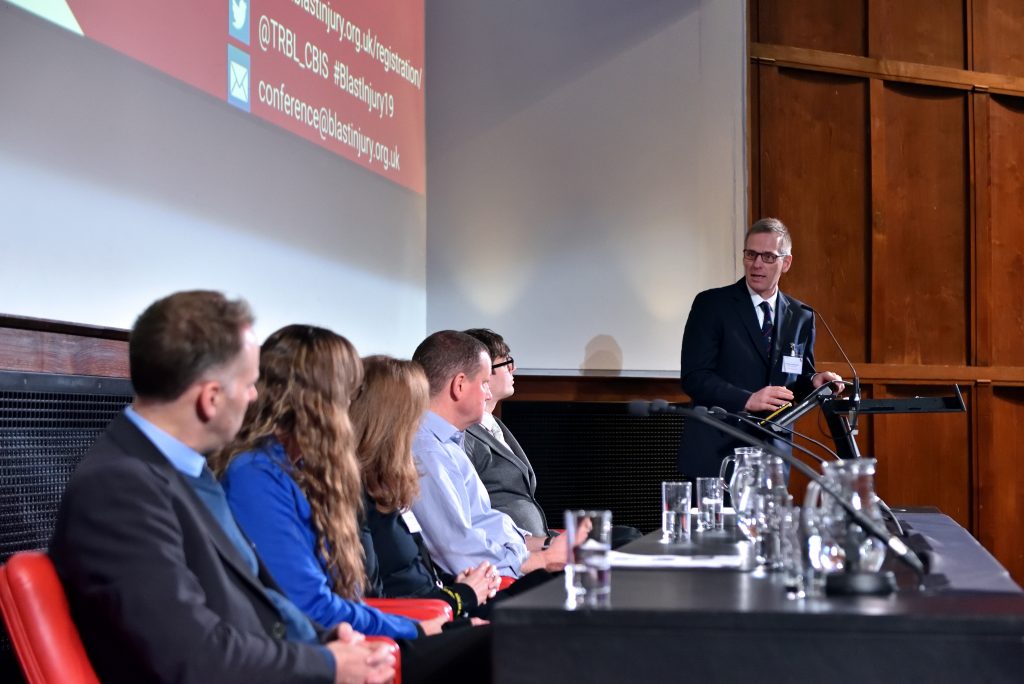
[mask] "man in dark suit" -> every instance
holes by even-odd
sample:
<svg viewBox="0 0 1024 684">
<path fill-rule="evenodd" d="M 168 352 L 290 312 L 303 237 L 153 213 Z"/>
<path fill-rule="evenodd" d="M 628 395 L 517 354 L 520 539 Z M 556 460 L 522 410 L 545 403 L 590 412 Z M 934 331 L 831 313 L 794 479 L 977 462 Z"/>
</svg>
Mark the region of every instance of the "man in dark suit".
<svg viewBox="0 0 1024 684">
<path fill-rule="evenodd" d="M 259 348 L 251 330 L 252 316 L 247 305 L 213 292 L 186 292 L 172 295 L 151 305 L 136 321 L 129 347 L 131 377 L 137 397 L 91 449 L 73 475 L 64 495 L 50 551 L 92 664 L 103 682 L 387 682 L 394 675 L 394 657 L 343 625 L 329 633 L 315 625 L 284 597 L 234 522 L 221 489 L 206 465 L 204 456 L 224 446 L 235 435 L 256 392 Z"/>
<path fill-rule="evenodd" d="M 788 271 L 792 263 L 792 242 L 786 226 L 776 218 L 758 220 L 747 232 L 743 252 L 744 278 L 731 285 L 699 293 L 694 300 L 684 331 L 681 354 L 681 381 L 683 390 L 691 397 L 695 406 L 719 406 L 731 412 L 745 411 L 767 415 L 828 381 L 842 381 L 836 373 L 815 371 L 813 350 L 815 338 L 814 315 L 797 300 L 782 293 L 778 287 L 782 274 Z M 691 420 L 684 425 L 678 460 L 679 469 L 687 477 L 718 475 L 721 460 L 740 444 L 711 427 Z"/>
</svg>

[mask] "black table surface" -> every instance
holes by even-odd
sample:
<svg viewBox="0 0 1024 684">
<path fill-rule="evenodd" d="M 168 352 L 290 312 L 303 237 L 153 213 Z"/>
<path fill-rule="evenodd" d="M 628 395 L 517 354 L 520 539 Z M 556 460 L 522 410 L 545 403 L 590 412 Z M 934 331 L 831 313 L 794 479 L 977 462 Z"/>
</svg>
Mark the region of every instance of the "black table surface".
<svg viewBox="0 0 1024 684">
<path fill-rule="evenodd" d="M 669 648 L 686 650 L 693 671 L 727 681 L 716 663 L 734 645 L 748 642 L 752 648 L 790 650 L 795 640 L 808 650 L 800 657 L 824 667 L 832 644 L 857 644 L 878 657 L 848 670 L 857 676 L 878 677 L 879 672 L 907 676 L 926 670 L 933 681 L 982 674 L 990 681 L 1000 681 L 1011 671 L 1024 678 L 1024 594 L 992 556 L 955 522 L 938 512 L 901 511 L 896 515 L 908 526 L 908 536 L 929 555 L 936 571 L 922 591 L 910 572 L 898 569 L 901 589 L 889 597 L 788 597 L 779 574 L 708 569 L 613 569 L 610 608 L 566 610 L 564 582 L 559 578 L 502 603 L 494 612 L 496 681 L 518 681 L 503 671 L 514 662 L 505 649 L 520 652 L 539 647 L 544 639 L 560 641 L 572 652 L 586 654 L 587 674 L 557 653 L 550 653 L 531 673 L 545 678 L 554 669 L 614 682 L 633 671 L 659 679 L 669 665 L 650 660 L 656 644 L 675 644 Z M 723 554 L 735 551 L 739 537 L 735 528 L 712 533 L 694 534 L 691 543 L 662 545 L 656 532 L 621 549 L 640 554 Z M 774 662 L 781 681 L 787 680 L 788 659 Z M 633 652 L 646 654 L 642 661 L 631 660 Z M 726 670 L 739 677 L 744 668 Z"/>
</svg>

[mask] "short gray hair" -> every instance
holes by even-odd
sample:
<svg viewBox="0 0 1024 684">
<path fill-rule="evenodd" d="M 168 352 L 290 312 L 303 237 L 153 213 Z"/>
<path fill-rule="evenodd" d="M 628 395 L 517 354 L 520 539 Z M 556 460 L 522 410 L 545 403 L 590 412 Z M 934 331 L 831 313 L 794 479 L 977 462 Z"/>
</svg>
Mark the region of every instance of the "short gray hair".
<svg viewBox="0 0 1024 684">
<path fill-rule="evenodd" d="M 752 225 L 748 230 L 745 236 L 745 241 L 753 234 L 769 233 L 777 235 L 781 238 L 780 247 L 783 255 L 792 255 L 792 240 L 789 231 L 782 221 L 776 218 L 767 217 L 759 220 Z"/>
</svg>

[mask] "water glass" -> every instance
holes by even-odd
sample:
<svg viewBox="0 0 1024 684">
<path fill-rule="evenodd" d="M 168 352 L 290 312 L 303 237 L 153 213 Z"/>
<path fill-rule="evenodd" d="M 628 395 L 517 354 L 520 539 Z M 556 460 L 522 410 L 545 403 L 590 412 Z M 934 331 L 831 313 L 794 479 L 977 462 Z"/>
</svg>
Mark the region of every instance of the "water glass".
<svg viewBox="0 0 1024 684">
<path fill-rule="evenodd" d="M 722 479 L 718 477 L 698 477 L 696 481 L 697 515 L 697 531 L 722 530 L 724 526 L 723 511 L 723 496 Z"/>
<path fill-rule="evenodd" d="M 801 527 L 800 507 L 793 506 L 791 502 L 783 508 L 780 520 L 781 527 L 780 534 L 783 579 L 788 596 L 794 598 L 803 598 L 805 594 L 805 577 L 807 554 L 805 540 Z"/>
<path fill-rule="evenodd" d="M 691 491 L 691 482 L 662 482 L 662 543 L 676 543 L 688 540 L 690 536 L 690 513 Z"/>
<path fill-rule="evenodd" d="M 573 610 L 581 607 L 592 608 L 601 608 L 610 606 L 611 576 L 609 553 L 611 545 L 612 512 L 607 510 L 565 510 L 564 515 L 565 533 L 567 537 L 567 563 L 565 568 L 566 608 Z"/>
</svg>

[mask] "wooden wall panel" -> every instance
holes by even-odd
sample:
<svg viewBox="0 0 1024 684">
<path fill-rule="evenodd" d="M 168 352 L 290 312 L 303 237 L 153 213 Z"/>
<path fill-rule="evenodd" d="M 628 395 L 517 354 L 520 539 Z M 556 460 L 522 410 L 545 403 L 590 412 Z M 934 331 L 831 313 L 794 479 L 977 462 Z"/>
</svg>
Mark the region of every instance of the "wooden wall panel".
<svg viewBox="0 0 1024 684">
<path fill-rule="evenodd" d="M 991 323 L 990 338 L 990 362 L 994 365 L 1024 365 L 1024 299 L 1021 295 L 1021 287 L 1024 282 L 1024 147 L 1024 104 L 1020 99 L 988 97 L 988 120 L 989 132 L 987 156 L 989 184 L 987 188 L 979 188 L 979 192 L 987 192 L 990 239 L 990 291 L 987 305 Z"/>
<path fill-rule="evenodd" d="M 775 213 L 794 227 L 797 260 L 782 286 L 823 311 L 879 396 L 923 393 L 925 388 L 960 384 L 973 409 L 969 415 L 877 416 L 858 441 L 865 453 L 880 458 L 879 487 L 890 503 L 937 505 L 965 525 L 1004 563 L 1018 582 L 1024 582 L 1024 527 L 1019 526 L 1024 469 L 1016 452 L 1024 421 L 1024 300 L 1024 141 L 1024 2 L 1020 0 L 867 0 L 848 4 L 815 0 L 750 0 L 750 53 L 757 66 L 750 70 L 751 154 L 751 217 Z M 806 134 L 808 117 L 826 117 L 835 131 L 851 129 L 848 113 L 830 110 L 822 88 L 809 87 L 811 74 L 842 74 L 867 88 L 868 119 L 866 216 L 860 230 L 869 240 L 861 244 L 856 226 L 837 236 L 830 221 L 818 222 L 803 216 L 829 190 L 803 178 L 828 175 L 840 198 L 832 215 L 849 215 L 843 201 L 849 185 L 830 176 L 837 152 L 832 138 Z M 844 288 L 848 277 L 824 282 L 816 269 L 847 269 L 854 250 L 862 253 L 865 281 Z M 838 357 L 819 328 L 818 358 L 834 362 Z M 866 59 L 849 55 L 863 46 Z M 786 182 L 797 173 L 802 183 Z"/>
<path fill-rule="evenodd" d="M 868 13 L 868 56 L 957 68 L 968 68 L 966 41 L 964 0 L 869 0 Z"/>
<path fill-rule="evenodd" d="M 971 528 L 971 502 L 970 495 L 972 483 L 969 443 L 970 431 L 971 391 L 964 391 L 964 400 L 968 407 L 968 413 L 910 414 L 874 415 L 872 451 L 865 449 L 863 455 L 877 458 L 878 464 L 876 481 L 879 494 L 891 505 L 935 505 L 967 529 Z M 949 387 L 881 385 L 875 387 L 875 397 L 896 397 L 949 395 Z"/>
<path fill-rule="evenodd" d="M 759 70 L 760 198 L 759 216 L 779 216 L 790 227 L 794 241 L 794 264 L 781 283 L 784 290 L 820 311 L 855 362 L 867 359 L 867 303 L 861 294 L 867 290 L 869 250 L 868 217 L 868 128 L 867 85 L 863 79 L 766 67 Z M 842 359 L 831 340 L 820 325 L 815 357 L 827 360 Z M 846 368 L 832 368 L 843 374 Z"/>
<path fill-rule="evenodd" d="M 0 369 L 18 371 L 64 374 L 74 374 L 124 378 L 129 377 L 128 356 L 128 344 L 126 340 L 103 339 L 48 331 L 6 328 L 0 325 Z"/>
<path fill-rule="evenodd" d="M 972 0 L 974 33 L 977 37 L 973 42 L 973 54 L 974 70 L 1020 76 L 1024 76 L 1024 9 L 1019 0 Z"/>
<path fill-rule="evenodd" d="M 1024 578 L 1024 544 L 1021 540 L 1020 522 L 1024 517 L 1024 461 L 1021 457 L 1020 437 L 1024 432 L 1024 388 L 994 388 L 992 400 L 987 413 L 992 429 L 987 441 L 990 448 L 979 450 L 978 457 L 976 490 L 977 494 L 978 538 L 987 549 L 991 551 L 1019 582 Z"/>
<path fill-rule="evenodd" d="M 873 229 L 871 361 L 878 363 L 898 363 L 959 365 L 967 362 L 969 253 L 968 216 L 967 94 L 906 84 L 881 84 L 874 80 L 871 93 L 872 127 L 872 178 Z"/>
<path fill-rule="evenodd" d="M 866 24 L 866 0 L 819 0 L 810 4 L 804 0 L 770 0 L 766 2 L 755 3 L 756 16 L 752 22 L 752 39 L 756 42 L 787 45 L 862 56 L 866 56 L 867 37 Z"/>
</svg>

